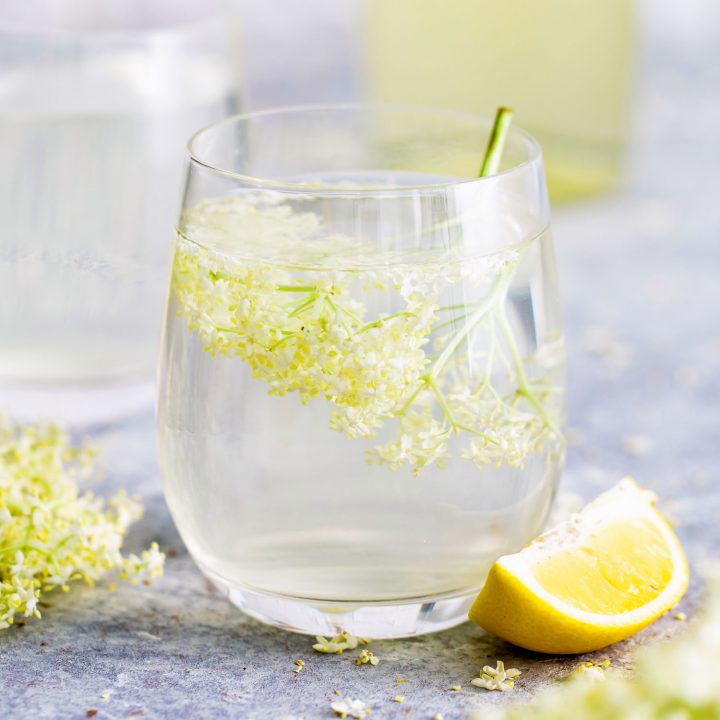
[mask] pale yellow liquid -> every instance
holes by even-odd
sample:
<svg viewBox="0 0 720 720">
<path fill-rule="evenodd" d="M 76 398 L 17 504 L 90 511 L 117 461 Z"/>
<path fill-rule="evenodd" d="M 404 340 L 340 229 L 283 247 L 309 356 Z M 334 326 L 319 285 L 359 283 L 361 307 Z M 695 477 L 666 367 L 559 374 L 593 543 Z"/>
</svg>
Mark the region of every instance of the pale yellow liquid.
<svg viewBox="0 0 720 720">
<path fill-rule="evenodd" d="M 491 115 L 500 104 L 513 107 L 515 123 L 536 136 L 542 145 L 551 196 L 554 201 L 596 194 L 609 190 L 619 182 L 631 78 L 632 0 L 504 0 L 495 3 L 478 0 L 365 0 L 365 77 L 368 99 L 375 102 L 406 103 Z M 483 150 L 478 148 L 478 163 Z"/>
</svg>

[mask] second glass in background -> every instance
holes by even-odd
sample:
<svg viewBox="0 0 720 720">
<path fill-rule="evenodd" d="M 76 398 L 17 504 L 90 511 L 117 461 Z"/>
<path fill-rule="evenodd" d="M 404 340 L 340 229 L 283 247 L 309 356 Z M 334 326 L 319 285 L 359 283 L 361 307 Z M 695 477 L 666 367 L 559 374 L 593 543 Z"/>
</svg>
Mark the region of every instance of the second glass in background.
<svg viewBox="0 0 720 720">
<path fill-rule="evenodd" d="M 183 146 L 194 130 L 235 110 L 239 102 L 234 46 L 220 5 L 191 2 L 125 2 L 25 0 L 4 4 L 0 12 L 0 198 L 0 286 L 4 291 L 0 310 L 0 408 L 18 419 L 51 418 L 78 424 L 111 419 L 137 402 L 149 402 L 167 262 L 167 244 L 179 195 Z"/>
</svg>

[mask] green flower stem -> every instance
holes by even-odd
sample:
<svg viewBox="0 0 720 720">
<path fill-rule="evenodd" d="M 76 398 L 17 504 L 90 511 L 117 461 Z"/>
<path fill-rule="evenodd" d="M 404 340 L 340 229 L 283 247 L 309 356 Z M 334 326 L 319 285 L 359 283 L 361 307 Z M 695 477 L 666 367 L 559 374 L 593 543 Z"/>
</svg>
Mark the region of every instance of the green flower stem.
<svg viewBox="0 0 720 720">
<path fill-rule="evenodd" d="M 423 377 L 424 383 L 432 390 L 449 423 L 450 423 L 454 430 L 458 430 L 458 424 L 455 419 L 451 409 L 448 404 L 443 394 L 432 376 L 427 375 Z"/>
<path fill-rule="evenodd" d="M 497 444 L 496 440 L 481 432 L 461 423 L 457 422 L 451 409 L 447 403 L 444 395 L 433 378 L 429 376 L 424 376 L 423 380 L 427 386 L 431 388 L 437 400 L 453 430 L 457 433 L 462 430 L 478 436 L 493 444 Z"/>
<path fill-rule="evenodd" d="M 390 320 L 400 317 L 415 317 L 415 314 L 407 311 L 399 311 L 399 312 L 392 314 L 369 323 L 358 330 L 355 334 L 361 334 L 373 328 L 380 327 L 384 323 Z"/>
<path fill-rule="evenodd" d="M 505 107 L 499 107 L 496 114 L 486 150 L 479 173 L 479 177 L 496 174 L 500 163 L 512 117 L 512 110 Z M 390 238 L 395 243 L 406 239 L 410 239 L 440 230 L 450 230 L 462 224 L 468 219 L 468 214 L 444 220 L 410 231 L 394 235 Z M 403 248 L 402 255 L 407 255 L 409 250 Z M 355 252 L 357 248 L 348 248 L 348 252 Z"/>
<path fill-rule="evenodd" d="M 446 328 L 456 326 L 458 323 L 471 317 L 471 314 L 467 313 L 459 316 L 456 316 L 451 319 L 435 325 L 433 327 L 433 332 L 438 332 Z"/>
<path fill-rule="evenodd" d="M 512 269 L 514 269 L 514 264 L 509 264 L 507 268 L 497 276 L 487 296 L 470 316 L 464 326 L 452 338 L 434 364 L 430 372 L 430 378 L 436 379 L 452 356 L 468 337 L 470 333 L 496 305 L 496 296 L 501 289 L 509 284 Z"/>
<path fill-rule="evenodd" d="M 289 315 L 289 317 L 294 317 L 299 315 L 306 310 L 314 305 L 318 298 L 317 294 L 314 294 L 304 301 L 292 311 Z"/>
<path fill-rule="evenodd" d="M 517 378 L 518 384 L 518 389 L 515 394 L 517 398 L 524 398 L 535 409 L 545 425 L 561 438 L 562 433 L 547 413 L 541 402 L 530 387 L 523 362 L 508 320 L 503 308 L 499 304 L 497 315 L 499 325 L 509 349 Z"/>
<path fill-rule="evenodd" d="M 362 325 L 363 321 L 357 315 L 346 308 L 341 304 L 334 300 L 330 300 L 333 307 L 338 311 L 344 314 L 357 324 Z"/>
<path fill-rule="evenodd" d="M 437 383 L 437 379 L 453 356 L 483 321 L 489 316 L 492 320 L 493 328 L 490 333 L 491 339 L 485 366 L 485 375 L 480 388 L 487 388 L 498 401 L 515 409 L 518 401 L 524 398 L 534 409 L 545 426 L 561 438 L 561 432 L 543 406 L 542 402 L 532 388 L 527 376 L 524 363 L 504 308 L 510 283 L 517 263 L 511 263 L 503 272 L 499 273 L 485 298 L 478 304 L 476 309 L 472 314 L 465 316 L 466 321 L 463 327 L 457 331 L 434 362 L 429 372 L 422 377 L 418 386 L 400 409 L 399 414 L 405 413 L 423 389 L 428 388 L 432 391 L 446 419 L 455 431 L 464 430 L 483 437 L 491 442 L 496 442 L 484 434 L 457 422 L 449 405 Z M 490 382 L 496 354 L 500 351 L 494 329 L 496 323 L 500 330 L 510 355 L 509 365 L 514 372 L 517 379 L 517 389 L 508 400 L 502 399 Z"/>
<path fill-rule="evenodd" d="M 443 306 L 437 308 L 437 312 L 453 311 L 457 310 L 461 310 L 466 311 L 470 308 L 478 304 L 479 303 L 469 303 L 465 304 L 459 304 Z"/>
<path fill-rule="evenodd" d="M 283 292 L 292 292 L 309 293 L 313 293 L 317 292 L 317 288 L 315 286 L 305 285 L 276 285 L 276 290 Z"/>
<path fill-rule="evenodd" d="M 268 348 L 268 352 L 272 352 L 278 348 L 286 342 L 290 340 L 294 337 L 300 334 L 299 332 L 292 332 L 294 333 L 289 333 L 284 337 L 277 341 Z"/>
<path fill-rule="evenodd" d="M 400 415 L 404 414 L 409 408 L 420 393 L 421 391 L 427 387 L 427 383 L 425 379 L 422 379 L 411 395 L 406 401 L 398 413 Z"/>
<path fill-rule="evenodd" d="M 0 556 L 4 555 L 11 552 L 15 552 L 19 550 L 25 553 L 28 551 L 33 551 L 50 558 L 50 552 L 28 542 L 11 546 L 0 549 Z"/>
<path fill-rule="evenodd" d="M 479 177 L 483 177 L 496 174 L 498 171 L 508 132 L 512 117 L 512 110 L 505 107 L 498 107 L 486 150 L 479 173 Z"/>
</svg>

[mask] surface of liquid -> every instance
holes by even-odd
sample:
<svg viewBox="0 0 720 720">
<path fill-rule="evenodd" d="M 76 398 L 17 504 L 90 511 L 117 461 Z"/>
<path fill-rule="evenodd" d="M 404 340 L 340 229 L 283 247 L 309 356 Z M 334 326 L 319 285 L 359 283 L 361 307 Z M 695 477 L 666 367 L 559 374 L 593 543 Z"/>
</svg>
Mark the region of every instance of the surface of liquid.
<svg viewBox="0 0 720 720">
<path fill-rule="evenodd" d="M 224 587 L 287 597 L 350 603 L 394 602 L 466 593 L 480 586 L 491 563 L 502 554 L 515 551 L 539 532 L 549 509 L 562 459 L 562 440 L 514 395 L 516 378 L 511 349 L 496 325 L 505 319 L 530 384 L 557 429 L 562 423 L 563 359 L 550 235 L 525 239 L 513 250 L 475 262 L 471 258 L 448 266 L 427 264 L 419 277 L 407 260 L 393 265 L 387 253 L 368 275 L 344 256 L 329 250 L 321 231 L 299 245 L 313 261 L 310 268 L 264 260 L 257 271 L 289 296 L 287 313 L 277 323 L 307 318 L 270 338 L 267 319 L 253 325 L 254 314 L 264 312 L 265 294 L 254 294 L 253 258 L 243 241 L 250 224 L 233 232 L 226 212 L 211 203 L 198 223 L 190 220 L 178 240 L 173 287 L 164 338 L 158 420 L 160 457 L 167 500 L 184 541 L 199 565 Z M 352 393 L 385 392 L 371 369 L 391 356 L 389 369 L 412 361 L 409 349 L 426 300 L 437 311 L 426 341 L 420 346 L 426 369 L 436 368 L 440 393 L 458 416 L 473 418 L 490 399 L 464 401 L 463 393 L 481 392 L 485 380 L 524 413 L 515 440 L 507 433 L 509 464 L 491 443 L 492 463 L 478 465 L 464 454 L 475 436 L 468 430 L 448 433 L 443 453 L 418 469 L 419 444 L 409 453 L 387 450 L 398 436 L 402 402 L 418 415 L 419 428 L 407 431 L 410 445 L 428 435 L 431 420 L 446 424 L 447 418 L 433 393 L 424 391 L 412 400 L 413 380 L 408 381 L 407 393 L 367 436 L 348 437 L 333 426 L 332 414 L 350 412 L 331 398 L 340 379 L 353 379 L 341 361 L 325 389 L 303 403 L 302 392 L 324 378 L 316 366 L 328 363 L 325 341 L 312 342 L 319 322 L 337 323 L 340 353 L 345 332 L 362 354 L 373 333 L 388 332 L 391 323 L 405 322 L 399 338 L 389 332 L 375 353 L 363 356 L 368 377 L 361 376 Z M 365 327 L 315 301 L 309 289 L 324 283 L 337 284 L 333 302 L 364 312 Z M 316 353 L 316 364 L 302 359 L 286 364 L 271 395 L 272 368 L 281 349 L 294 359 L 305 346 Z M 395 245 L 378 224 L 361 223 L 365 246 Z M 244 354 L 253 333 L 265 344 L 254 369 Z M 525 423 L 546 439 L 523 454 Z M 286 215 L 266 237 L 288 243 Z M 306 201 L 290 209 L 290 217 L 322 208 Z M 411 276 L 428 298 L 420 299 L 406 288 Z M 252 309 L 241 322 L 233 309 L 247 301 Z M 508 418 L 488 431 L 512 432 Z M 377 461 L 378 446 L 396 463 Z M 215 246 L 197 246 L 192 239 L 200 235 Z M 485 307 L 496 307 L 473 326 Z M 337 270 L 344 257 L 349 268 Z M 198 272 L 197 258 L 207 265 Z"/>
</svg>

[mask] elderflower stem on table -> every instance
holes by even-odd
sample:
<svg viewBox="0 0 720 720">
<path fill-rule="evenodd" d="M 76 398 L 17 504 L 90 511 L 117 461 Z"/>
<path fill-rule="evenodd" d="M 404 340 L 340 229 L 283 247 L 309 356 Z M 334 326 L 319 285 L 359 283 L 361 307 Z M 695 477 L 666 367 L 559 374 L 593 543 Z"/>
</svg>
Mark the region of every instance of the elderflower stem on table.
<svg viewBox="0 0 720 720">
<path fill-rule="evenodd" d="M 161 576 L 164 558 L 155 542 L 143 553 L 123 556 L 121 546 L 129 526 L 143 514 L 140 502 L 121 491 L 104 503 L 89 492 L 80 493 L 78 482 L 90 478 L 96 470 L 96 452 L 88 446 L 73 446 L 67 433 L 53 425 L 16 426 L 0 418 L 0 628 L 7 628 L 18 615 L 41 617 L 38 602 L 42 594 L 56 588 L 68 591 L 73 581 L 80 580 L 91 586 L 110 572 L 116 571 L 132 583 Z"/>
</svg>

